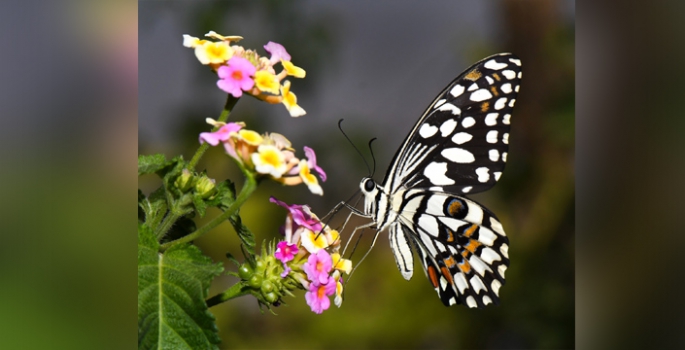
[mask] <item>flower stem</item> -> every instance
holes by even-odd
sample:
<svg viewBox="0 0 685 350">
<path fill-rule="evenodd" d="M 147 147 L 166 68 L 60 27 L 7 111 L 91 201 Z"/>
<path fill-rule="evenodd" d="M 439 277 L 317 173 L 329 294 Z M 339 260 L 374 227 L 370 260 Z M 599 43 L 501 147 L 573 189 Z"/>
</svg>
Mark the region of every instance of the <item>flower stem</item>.
<svg viewBox="0 0 685 350">
<path fill-rule="evenodd" d="M 219 117 L 218 122 L 226 122 L 231 111 L 237 102 L 239 98 L 236 98 L 229 94 L 228 93 L 226 102 L 223 110 Z M 203 155 L 209 147 L 208 143 L 202 143 L 195 153 L 188 164 L 187 169 L 192 171 L 195 167 Z M 213 133 L 218 130 L 221 126 L 215 126 L 212 130 Z"/>
<path fill-rule="evenodd" d="M 242 283 L 238 282 L 225 291 L 210 298 L 206 300 L 207 307 L 211 307 L 232 299 L 245 295 L 250 294 L 249 289 L 243 289 Z"/>
<path fill-rule="evenodd" d="M 179 239 L 166 243 L 161 246 L 161 251 L 164 251 L 173 245 L 186 243 L 195 240 L 209 231 L 222 223 L 236 213 L 249 196 L 253 193 L 256 188 L 257 184 L 254 174 L 247 169 L 241 166 L 240 168 L 245 176 L 245 182 L 242 187 L 240 192 L 234 202 L 230 205 L 228 209 L 205 225 L 197 230 Z"/>
</svg>

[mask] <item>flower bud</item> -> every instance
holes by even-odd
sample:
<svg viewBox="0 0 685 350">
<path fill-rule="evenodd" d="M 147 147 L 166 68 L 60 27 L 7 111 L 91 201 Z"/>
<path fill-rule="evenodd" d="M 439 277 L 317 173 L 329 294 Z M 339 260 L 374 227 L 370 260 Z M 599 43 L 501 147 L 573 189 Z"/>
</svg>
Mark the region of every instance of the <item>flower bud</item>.
<svg viewBox="0 0 685 350">
<path fill-rule="evenodd" d="M 240 278 L 244 280 L 248 280 L 253 274 L 253 271 L 251 267 L 248 263 L 247 263 L 240 265 L 239 271 L 238 273 Z"/>
<path fill-rule="evenodd" d="M 187 169 L 183 169 L 181 175 L 177 177 L 174 183 L 175 186 L 182 192 L 187 192 L 193 186 L 194 180 L 192 173 L 188 170 Z"/>
<path fill-rule="evenodd" d="M 215 180 L 209 178 L 203 175 L 197 182 L 195 186 L 195 190 L 203 199 L 207 199 L 213 195 L 215 191 Z"/>
</svg>

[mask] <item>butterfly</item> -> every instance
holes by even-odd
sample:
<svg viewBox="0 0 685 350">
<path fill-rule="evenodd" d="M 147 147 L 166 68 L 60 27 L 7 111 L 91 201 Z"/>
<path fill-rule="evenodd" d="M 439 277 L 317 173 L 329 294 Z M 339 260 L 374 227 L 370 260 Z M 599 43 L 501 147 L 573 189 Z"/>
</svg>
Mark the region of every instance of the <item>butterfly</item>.
<svg viewBox="0 0 685 350">
<path fill-rule="evenodd" d="M 499 180 L 507 160 L 511 115 L 519 91 L 522 74 L 520 59 L 509 53 L 500 53 L 486 58 L 472 65 L 450 83 L 432 102 L 415 125 L 393 158 L 382 185 L 367 176 L 360 181 L 360 189 L 364 199 L 364 212 L 357 210 L 356 214 L 372 219 L 371 223 L 354 229 L 376 228 L 372 247 L 381 232 L 387 229 L 393 254 L 402 276 L 408 281 L 413 275 L 413 249 L 417 252 L 425 273 L 444 305 L 462 304 L 472 308 L 482 308 L 489 304 L 499 304 L 499 291 L 505 280 L 505 272 L 509 265 L 508 239 L 500 222 L 492 211 L 465 196 L 487 190 Z"/>
</svg>

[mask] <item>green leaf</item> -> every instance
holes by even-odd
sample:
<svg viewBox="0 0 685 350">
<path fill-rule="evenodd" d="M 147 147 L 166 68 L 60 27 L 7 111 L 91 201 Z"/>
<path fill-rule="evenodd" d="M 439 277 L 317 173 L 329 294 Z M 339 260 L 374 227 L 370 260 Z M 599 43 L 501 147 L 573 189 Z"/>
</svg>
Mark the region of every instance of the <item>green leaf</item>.
<svg viewBox="0 0 685 350">
<path fill-rule="evenodd" d="M 243 252 L 247 261 L 253 264 L 255 260 L 255 239 L 254 235 L 242 222 L 240 217 L 237 213 L 229 218 L 230 223 L 232 224 L 243 246 Z"/>
<path fill-rule="evenodd" d="M 162 154 L 156 154 L 152 155 L 138 155 L 138 175 L 154 173 L 163 168 L 168 164 L 164 155 Z"/>
<path fill-rule="evenodd" d="M 143 221 L 150 227 L 154 229 L 158 226 L 160 222 L 163 218 L 167 211 L 167 202 L 165 192 L 163 187 L 160 187 L 152 193 L 146 198 L 142 196 L 142 192 L 139 191 L 138 204 L 144 213 L 144 217 Z"/>
<path fill-rule="evenodd" d="M 151 229 L 145 225 L 138 225 L 138 349 L 218 349 L 217 345 L 220 341 L 214 321 L 214 316 L 209 312 L 205 302 L 211 281 L 223 271 L 221 264 L 215 264 L 196 247 L 190 244 L 174 246 L 163 253 L 159 253 L 159 245 Z"/>
<path fill-rule="evenodd" d="M 207 205 L 203 199 L 199 194 L 195 194 L 192 196 L 192 200 L 196 210 L 200 217 L 202 217 L 206 214 Z"/>
</svg>

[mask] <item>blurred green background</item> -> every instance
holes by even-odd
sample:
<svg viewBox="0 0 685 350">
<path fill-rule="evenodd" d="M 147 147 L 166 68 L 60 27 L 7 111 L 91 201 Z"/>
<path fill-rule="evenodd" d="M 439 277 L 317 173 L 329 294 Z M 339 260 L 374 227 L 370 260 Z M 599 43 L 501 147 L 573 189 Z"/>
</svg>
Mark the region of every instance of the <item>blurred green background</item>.
<svg viewBox="0 0 685 350">
<path fill-rule="evenodd" d="M 304 145 L 315 148 L 320 165 L 328 172 L 324 198 L 310 194 L 304 186 L 287 187 L 265 182 L 241 210 L 244 221 L 260 240 L 278 237 L 278 228 L 283 224 L 285 212 L 266 200 L 272 195 L 291 203 L 308 204 L 321 216 L 338 202 L 349 197 L 367 172 L 364 163 L 337 130 L 337 120 L 346 118 L 342 126 L 360 148 L 373 136 L 378 168 L 376 179 L 380 181 L 392 156 L 421 113 L 440 90 L 471 63 L 497 52 L 512 52 L 521 57 L 525 74 L 513 118 L 508 164 L 501 180 L 491 191 L 472 196 L 499 216 L 509 237 L 511 265 L 501 295 L 501 306 L 478 310 L 443 306 L 421 271 L 410 281 L 405 281 L 396 268 L 385 233 L 346 287 L 344 305 L 315 316 L 307 307 L 303 293 L 285 300 L 289 305 L 274 309 L 278 316 L 259 312 L 256 301 L 249 296 L 213 307 L 224 348 L 574 348 L 574 96 L 575 10 L 573 1 L 354 1 L 233 1 L 211 2 L 139 1 L 138 151 L 142 154 L 163 153 L 170 157 L 180 153 L 189 158 L 197 146 L 197 134 L 208 129 L 203 119 L 219 115 L 225 95 L 215 87 L 215 76 L 197 62 L 191 49 L 182 47 L 182 33 L 199 37 L 210 30 L 246 38 L 240 44 L 264 53 L 262 46 L 271 39 L 286 46 L 295 64 L 307 69 L 307 79 L 291 80 L 299 103 L 309 113 L 299 119 L 290 118 L 282 105 L 267 105 L 249 97 L 240 100 L 230 118 L 245 121 L 251 130 L 279 132 L 287 136 L 299 153 Z M 224 253 L 239 255 L 238 240 L 227 223 L 196 242 L 204 252 L 234 270 Z M 210 150 L 198 166 L 216 179 L 240 179 L 239 171 L 219 148 Z M 224 275 L 216 280 L 209 293 L 215 295 L 236 281 Z M 147 194 L 159 184 L 152 176 L 139 179 L 139 185 Z M 356 256 L 368 249 L 369 233 Z"/>
</svg>

